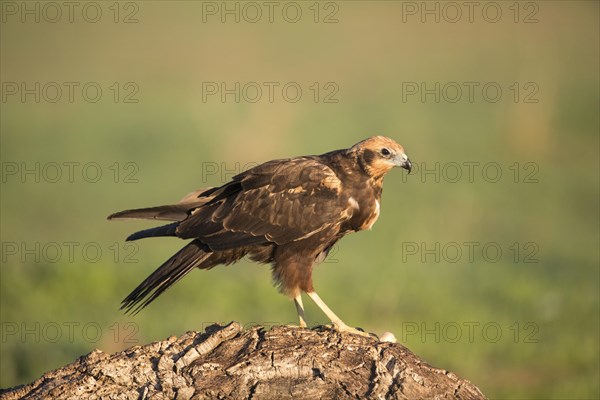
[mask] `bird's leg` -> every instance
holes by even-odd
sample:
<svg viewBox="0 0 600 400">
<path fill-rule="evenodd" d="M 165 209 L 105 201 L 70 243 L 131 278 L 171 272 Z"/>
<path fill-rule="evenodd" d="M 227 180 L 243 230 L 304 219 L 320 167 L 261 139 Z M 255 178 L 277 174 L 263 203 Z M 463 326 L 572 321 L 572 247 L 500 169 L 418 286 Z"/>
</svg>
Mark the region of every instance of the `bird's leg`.
<svg viewBox="0 0 600 400">
<path fill-rule="evenodd" d="M 294 299 L 299 319 L 299 323 L 300 327 L 304 328 L 308 327 L 305 320 L 304 309 L 302 301 L 301 294 L 299 293 Z"/>
<path fill-rule="evenodd" d="M 368 333 L 360 331 L 354 328 L 349 327 L 323 302 L 316 292 L 308 292 L 307 293 L 315 303 L 326 315 L 331 321 L 335 329 L 342 332 L 348 332 L 361 335 L 362 336 L 371 337 Z"/>
<path fill-rule="evenodd" d="M 336 328 L 340 330 L 345 330 L 349 327 L 329 308 L 321 299 L 316 292 L 307 292 L 307 293 L 315 303 L 326 315 L 331 321 Z"/>
</svg>

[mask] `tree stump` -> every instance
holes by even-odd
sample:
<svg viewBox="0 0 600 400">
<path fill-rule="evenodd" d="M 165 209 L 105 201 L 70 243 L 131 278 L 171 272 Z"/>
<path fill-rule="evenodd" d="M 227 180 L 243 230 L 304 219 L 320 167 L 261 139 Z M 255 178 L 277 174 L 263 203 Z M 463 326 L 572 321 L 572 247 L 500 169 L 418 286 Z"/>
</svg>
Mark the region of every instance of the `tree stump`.
<svg viewBox="0 0 600 400">
<path fill-rule="evenodd" d="M 225 326 L 211 325 L 204 333 L 194 332 L 142 346 L 136 346 L 112 355 L 96 350 L 68 365 L 47 373 L 32 383 L 1 391 L 0 399 L 45 399 L 49 398 L 90 399 L 106 398 L 115 399 L 391 399 L 486 399 L 480 390 L 470 382 L 459 378 L 453 373 L 430 366 L 402 345 L 322 328 L 309 329 L 296 327 L 282 326 L 266 330 L 258 326 L 244 331 L 236 321 Z"/>
</svg>

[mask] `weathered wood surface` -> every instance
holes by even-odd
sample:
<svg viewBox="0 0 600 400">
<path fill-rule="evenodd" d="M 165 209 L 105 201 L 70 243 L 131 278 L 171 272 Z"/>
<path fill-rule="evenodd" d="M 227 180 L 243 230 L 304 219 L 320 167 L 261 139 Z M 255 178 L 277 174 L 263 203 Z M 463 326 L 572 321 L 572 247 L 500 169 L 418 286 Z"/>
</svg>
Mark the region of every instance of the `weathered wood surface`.
<svg viewBox="0 0 600 400">
<path fill-rule="evenodd" d="M 46 399 L 50 398 L 89 399 L 105 398 L 112 399 L 323 399 L 486 399 L 480 390 L 468 381 L 459 378 L 453 373 L 430 366 L 402 345 L 325 329 L 304 329 L 296 327 L 277 327 L 267 330 L 257 327 L 244 331 L 238 323 L 233 322 L 225 326 L 213 325 L 203 333 L 189 332 L 178 338 L 172 337 L 162 341 L 135 347 L 110 355 L 97 350 L 62 368 L 49 372 L 30 384 L 5 390 L 0 395 L 0 399 Z"/>
</svg>

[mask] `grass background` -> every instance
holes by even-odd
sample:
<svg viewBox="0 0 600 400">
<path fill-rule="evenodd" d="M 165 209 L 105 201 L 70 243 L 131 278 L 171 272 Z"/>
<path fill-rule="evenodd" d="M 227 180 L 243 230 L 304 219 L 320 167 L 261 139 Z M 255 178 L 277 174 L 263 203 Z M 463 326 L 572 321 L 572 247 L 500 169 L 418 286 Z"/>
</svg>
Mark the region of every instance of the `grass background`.
<svg viewBox="0 0 600 400">
<path fill-rule="evenodd" d="M 111 2 L 99 2 L 104 15 L 98 23 L 87 23 L 76 11 L 74 22 L 19 21 L 21 17 L 4 14 L 0 38 L 2 83 L 96 82 L 104 89 L 101 101 L 88 104 L 77 89 L 72 104 L 64 96 L 55 103 L 8 95 L 1 103 L 2 224 L 0 387 L 23 384 L 96 348 L 109 352 L 201 328 L 212 322 L 278 324 L 296 323 L 294 304 L 271 288 L 269 267 L 244 262 L 206 272 L 195 271 L 134 319 L 118 312 L 119 300 L 184 243 L 173 239 L 141 241 L 136 248 L 126 248 L 121 240 L 136 229 L 152 226 L 146 222 L 108 223 L 104 217 L 120 209 L 170 203 L 195 188 L 222 184 L 236 167 L 287 156 L 319 153 L 346 147 L 372 134 L 386 134 L 404 145 L 413 162 L 424 167 L 462 165 L 462 178 L 452 184 L 450 168 L 437 180 L 430 174 L 393 171 L 386 180 L 381 217 L 372 231 L 346 237 L 313 276 L 320 295 L 348 323 L 374 332 L 393 331 L 402 342 L 433 365 L 453 371 L 477 384 L 491 398 L 599 398 L 599 140 L 599 7 L 597 2 L 558 1 L 518 3 L 518 23 L 514 23 L 514 2 L 500 3 L 502 18 L 494 24 L 484 20 L 480 2 L 470 23 L 465 7 L 458 22 L 448 22 L 452 10 L 437 2 L 441 17 L 404 14 L 406 2 L 337 2 L 336 23 L 314 23 L 313 2 L 296 2 L 304 13 L 299 23 L 287 23 L 276 9 L 273 24 L 264 18 L 256 23 L 203 15 L 203 2 L 137 2 L 136 23 L 114 23 Z M 273 103 L 265 95 L 256 103 L 202 97 L 202 82 L 258 82 L 299 83 L 304 97 L 296 103 L 286 102 L 277 89 Z M 64 174 L 57 182 L 5 174 L 9 166 L 32 168 L 38 161 L 42 167 L 54 162 L 98 163 L 103 176 L 95 183 L 86 182 L 79 167 L 70 183 Z M 403 99 L 403 82 L 480 83 L 471 103 L 465 95 L 457 102 L 416 95 Z M 504 252 L 498 262 L 488 262 L 479 250 L 471 261 L 463 242 L 496 243 Z M 458 243 L 464 252 L 454 263 L 452 253 L 408 255 L 407 242 L 430 248 Z M 503 178 L 489 183 L 479 167 L 470 183 L 464 162 L 499 163 Z M 136 103 L 114 102 L 109 85 L 137 84 Z M 494 81 L 504 90 L 499 102 L 483 99 L 481 85 Z M 337 84 L 336 104 L 322 102 L 326 82 Z M 310 324 L 328 322 L 315 306 L 306 304 Z M 537 84 L 536 103 L 524 103 L 526 82 Z M 537 246 L 536 263 L 524 263 L 524 244 Z M 528 161 L 537 166 L 534 183 L 523 183 Z M 121 2 L 119 21 L 136 9 Z M 321 2 L 319 21 L 336 8 Z M 317 81 L 322 90 L 316 103 L 309 86 Z M 516 103 L 510 87 L 516 81 L 522 90 Z M 513 163 L 520 165 L 518 183 L 514 183 Z M 65 243 L 78 243 L 71 259 Z M 518 243 L 521 252 L 515 261 L 511 244 Z M 136 183 L 125 183 L 125 174 L 133 172 Z M 536 23 L 522 23 L 533 10 Z M 215 175 L 205 174 L 214 164 L 220 168 Z M 54 257 L 54 242 L 63 253 Z"/>
</svg>

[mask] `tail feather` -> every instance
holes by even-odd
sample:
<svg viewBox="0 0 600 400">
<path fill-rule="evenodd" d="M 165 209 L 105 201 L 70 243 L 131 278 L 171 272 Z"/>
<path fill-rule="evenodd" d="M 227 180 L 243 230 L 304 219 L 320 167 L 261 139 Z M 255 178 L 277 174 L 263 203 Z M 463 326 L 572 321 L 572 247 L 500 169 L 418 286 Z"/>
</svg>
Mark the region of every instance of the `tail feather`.
<svg viewBox="0 0 600 400">
<path fill-rule="evenodd" d="M 144 238 L 155 237 L 176 236 L 176 232 L 179 222 L 175 222 L 173 223 L 157 227 L 147 229 L 136 232 L 127 237 L 126 241 L 132 241 Z"/>
<path fill-rule="evenodd" d="M 154 300 L 161 294 L 193 269 L 205 262 L 212 253 L 206 252 L 206 248 L 201 242 L 194 240 L 187 245 L 174 255 L 151 274 L 122 301 L 120 309 L 128 313 L 135 315 Z"/>
</svg>

